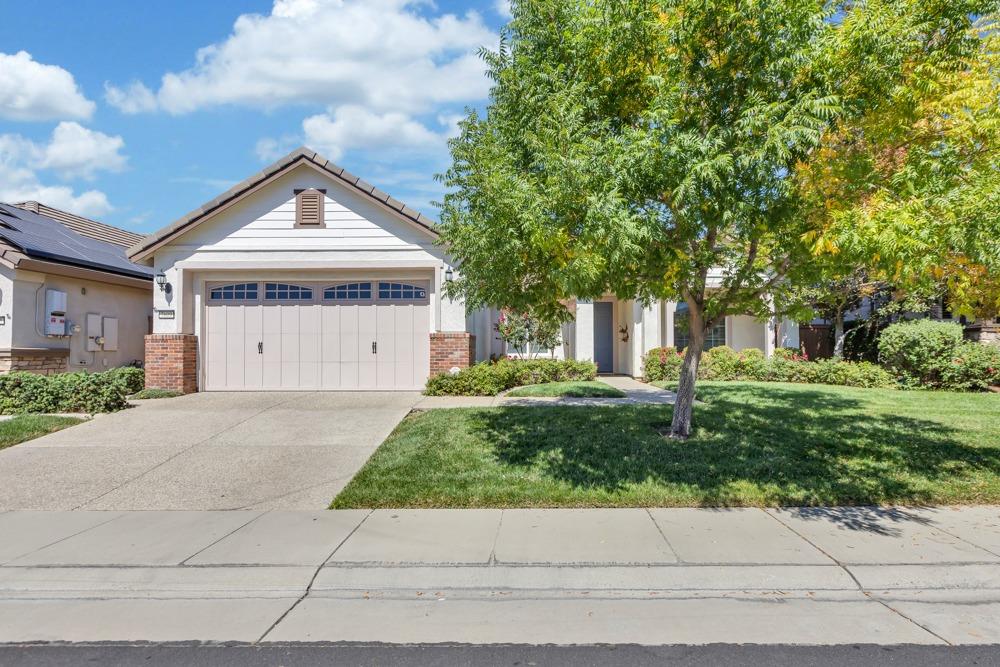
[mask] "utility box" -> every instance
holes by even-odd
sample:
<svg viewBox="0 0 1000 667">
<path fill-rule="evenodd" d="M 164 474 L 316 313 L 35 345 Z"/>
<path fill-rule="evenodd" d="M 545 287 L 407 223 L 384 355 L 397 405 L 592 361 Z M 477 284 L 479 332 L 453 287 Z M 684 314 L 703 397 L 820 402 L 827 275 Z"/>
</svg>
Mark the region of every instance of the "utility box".
<svg viewBox="0 0 1000 667">
<path fill-rule="evenodd" d="M 86 344 L 85 349 L 89 352 L 95 352 L 100 350 L 103 342 L 102 318 L 100 314 L 88 313 L 86 316 Z"/>
<path fill-rule="evenodd" d="M 104 317 L 102 320 L 103 351 L 118 351 L 118 319 L 114 317 Z"/>
<path fill-rule="evenodd" d="M 63 336 L 67 335 L 66 326 L 67 293 L 63 291 L 52 289 L 46 289 L 46 305 L 45 334 L 48 336 Z"/>
</svg>

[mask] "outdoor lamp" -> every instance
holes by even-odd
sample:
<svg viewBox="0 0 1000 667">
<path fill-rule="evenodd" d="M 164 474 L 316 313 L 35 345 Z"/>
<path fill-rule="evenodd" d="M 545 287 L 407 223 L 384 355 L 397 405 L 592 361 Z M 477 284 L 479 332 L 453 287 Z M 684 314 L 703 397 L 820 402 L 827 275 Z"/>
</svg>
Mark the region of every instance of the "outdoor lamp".
<svg viewBox="0 0 1000 667">
<path fill-rule="evenodd" d="M 452 282 L 454 276 L 453 271 L 451 267 L 448 267 L 445 272 L 445 278 L 446 282 Z"/>
</svg>

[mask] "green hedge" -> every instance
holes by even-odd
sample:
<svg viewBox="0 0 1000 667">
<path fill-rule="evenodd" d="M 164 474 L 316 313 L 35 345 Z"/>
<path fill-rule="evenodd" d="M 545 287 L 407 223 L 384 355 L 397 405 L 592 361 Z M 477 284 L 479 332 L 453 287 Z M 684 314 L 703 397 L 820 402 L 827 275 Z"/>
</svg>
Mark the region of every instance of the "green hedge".
<svg viewBox="0 0 1000 667">
<path fill-rule="evenodd" d="M 426 386 L 425 394 L 433 396 L 450 395 L 481 396 L 492 396 L 518 386 L 563 381 L 591 380 L 596 377 L 597 367 L 593 362 L 549 359 L 521 360 L 502 359 L 495 362 L 483 362 L 454 374 L 440 374 L 429 379 Z"/>
<path fill-rule="evenodd" d="M 926 320 L 915 320 L 892 324 L 884 329 L 879 338 L 879 361 L 907 387 L 971 391 L 982 391 L 992 385 L 1000 384 L 1000 346 L 982 344 L 963 340 L 963 327 L 956 323 Z"/>
<path fill-rule="evenodd" d="M 738 352 L 726 346 L 718 346 L 705 352 L 699 365 L 698 378 L 704 380 L 732 381 L 736 380 L 828 384 L 861 387 L 897 387 L 896 379 L 883 368 L 868 362 L 850 362 L 828 359 L 809 361 L 799 355 L 795 351 L 779 349 L 771 359 L 765 359 L 762 350 L 749 349 Z M 644 376 L 647 381 L 678 381 L 684 353 L 671 347 L 652 349 L 646 356 L 644 362 Z"/>
<path fill-rule="evenodd" d="M 88 413 L 100 413 L 121 410 L 127 406 L 126 396 L 141 388 L 143 380 L 143 370 L 135 368 L 119 368 L 100 373 L 73 372 L 47 376 L 17 371 L 0 376 L 0 414 L 83 412 Z"/>
</svg>

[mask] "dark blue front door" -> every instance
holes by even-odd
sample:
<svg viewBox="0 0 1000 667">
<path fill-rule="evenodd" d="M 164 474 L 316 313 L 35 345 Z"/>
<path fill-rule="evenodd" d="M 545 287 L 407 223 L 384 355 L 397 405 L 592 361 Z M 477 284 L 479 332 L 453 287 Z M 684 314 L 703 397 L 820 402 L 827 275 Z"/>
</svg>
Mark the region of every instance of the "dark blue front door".
<svg viewBox="0 0 1000 667">
<path fill-rule="evenodd" d="M 599 372 L 606 373 L 613 373 L 613 341 L 614 337 L 613 324 L 613 304 L 609 302 L 594 302 L 594 360 L 597 364 Z"/>
</svg>

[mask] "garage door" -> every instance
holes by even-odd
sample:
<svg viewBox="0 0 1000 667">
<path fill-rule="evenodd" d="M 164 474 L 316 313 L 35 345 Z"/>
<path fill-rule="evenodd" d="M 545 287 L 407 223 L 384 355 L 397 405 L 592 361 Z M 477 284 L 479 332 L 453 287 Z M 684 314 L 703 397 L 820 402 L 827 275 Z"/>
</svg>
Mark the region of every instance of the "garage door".
<svg viewBox="0 0 1000 667">
<path fill-rule="evenodd" d="M 322 283 L 252 282 L 212 284 L 208 287 L 205 304 L 206 333 L 205 360 L 207 390 L 421 390 L 429 373 L 429 335 L 430 323 L 428 283 L 395 279 Z"/>
</svg>

